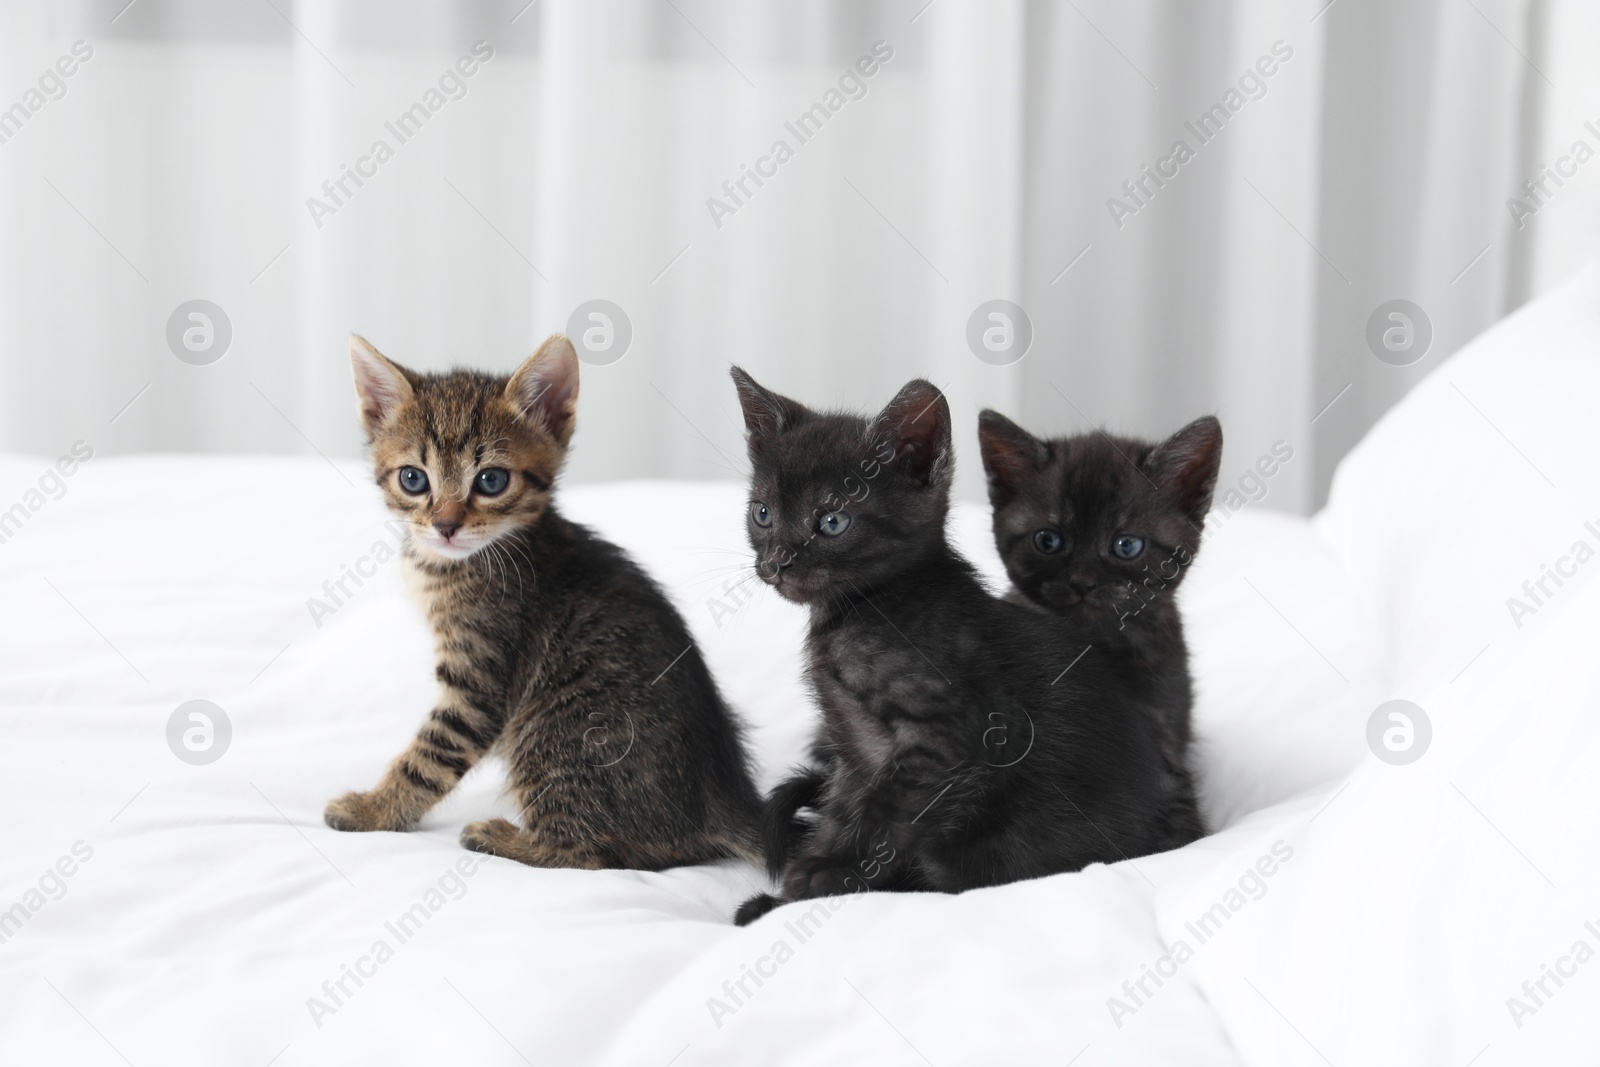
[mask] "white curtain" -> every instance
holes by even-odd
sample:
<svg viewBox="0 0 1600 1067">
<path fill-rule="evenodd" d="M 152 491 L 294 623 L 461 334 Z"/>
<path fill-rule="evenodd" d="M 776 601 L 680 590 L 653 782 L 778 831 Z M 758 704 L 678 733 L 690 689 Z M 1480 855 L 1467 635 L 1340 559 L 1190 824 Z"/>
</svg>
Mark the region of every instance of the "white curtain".
<svg viewBox="0 0 1600 1067">
<path fill-rule="evenodd" d="M 1575 140 L 1600 150 L 1596 10 L 1576 0 L 1348 0 L 795 2 L 509 0 L 479 3 L 145 0 L 0 6 L 0 108 L 22 105 L 0 132 L 0 449 L 55 455 L 81 437 L 98 452 L 358 452 L 345 335 L 358 330 L 395 359 L 419 368 L 511 368 L 587 300 L 611 300 L 632 322 L 632 344 L 620 361 L 586 366 L 571 479 L 738 477 L 743 454 L 727 364 L 815 405 L 873 408 L 917 374 L 946 388 L 956 419 L 962 493 L 980 492 L 974 416 L 994 405 L 1041 433 L 1098 425 L 1153 436 L 1215 411 L 1228 432 L 1222 485 L 1246 484 L 1269 505 L 1304 511 L 1320 502 L 1337 459 L 1400 394 L 1459 344 L 1594 256 L 1600 163 L 1571 160 Z M 1420 305 L 1432 326 L 1431 349 L 1410 367 L 1380 362 L 1366 342 L 1370 314 L 1394 298 Z M 1019 304 L 1033 325 L 1030 351 L 1009 366 L 979 360 L 966 339 L 974 310 L 995 298 Z M 197 366 L 173 355 L 167 326 L 176 308 L 198 298 L 222 308 L 233 336 L 221 360 Z M 1281 441 L 1294 453 L 1256 488 L 1248 472 Z M 427 121 L 403 140 L 389 127 L 418 103 Z M 1492 421 L 1494 397 L 1472 398 Z"/>
</svg>

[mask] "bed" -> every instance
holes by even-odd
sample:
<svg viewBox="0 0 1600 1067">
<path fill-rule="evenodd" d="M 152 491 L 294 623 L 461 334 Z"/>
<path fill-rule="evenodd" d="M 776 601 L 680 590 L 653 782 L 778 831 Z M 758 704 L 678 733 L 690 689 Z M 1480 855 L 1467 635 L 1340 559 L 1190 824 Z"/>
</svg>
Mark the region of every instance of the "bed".
<svg viewBox="0 0 1600 1067">
<path fill-rule="evenodd" d="M 513 811 L 491 760 L 409 834 L 336 834 L 320 821 L 329 798 L 370 784 L 419 723 L 432 695 L 429 637 L 392 557 L 394 533 L 360 464 L 308 458 L 11 456 L 0 461 L 0 760 L 0 1063 L 271 1064 L 952 1064 L 1515 1064 L 1572 1062 L 1594 1046 L 1600 980 L 1600 556 L 1600 270 L 1590 269 L 1445 360 L 1342 463 L 1326 510 L 1307 520 L 1249 506 L 1213 514 L 1203 552 L 1182 592 L 1196 669 L 1198 760 L 1213 835 L 1177 852 L 958 896 L 875 894 L 781 909 L 743 930 L 728 921 L 737 902 L 767 883 L 756 867 L 734 862 L 657 873 L 540 871 L 459 848 L 464 822 Z M 798 758 L 812 719 L 797 670 L 802 613 L 749 581 L 738 484 L 649 482 L 566 488 L 561 506 L 626 546 L 670 589 L 749 732 L 765 787 Z M 959 506 L 955 539 L 999 585 L 984 509 Z M 696 514 L 704 523 L 637 522 L 637 514 Z"/>
</svg>

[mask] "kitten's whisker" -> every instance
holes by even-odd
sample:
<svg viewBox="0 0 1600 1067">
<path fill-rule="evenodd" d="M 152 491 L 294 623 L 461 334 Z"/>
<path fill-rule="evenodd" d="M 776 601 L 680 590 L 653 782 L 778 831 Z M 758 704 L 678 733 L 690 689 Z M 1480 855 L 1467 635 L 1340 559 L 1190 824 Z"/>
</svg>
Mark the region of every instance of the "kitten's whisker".
<svg viewBox="0 0 1600 1067">
<path fill-rule="evenodd" d="M 497 607 L 503 607 L 508 591 L 508 578 L 501 548 L 496 543 L 492 542 L 487 546 L 492 550 L 491 558 L 500 572 L 502 591 Z"/>
<path fill-rule="evenodd" d="M 530 575 L 537 575 L 537 567 L 531 556 L 529 547 L 520 536 L 507 537 L 507 552 L 515 550 L 528 565 Z"/>
<path fill-rule="evenodd" d="M 746 582 L 757 577 L 753 572 L 746 574 L 743 567 L 724 566 L 722 567 L 710 568 L 696 572 L 690 577 L 690 581 L 696 583 L 710 580 L 714 581 L 718 577 L 745 574 L 744 578 L 733 586 L 736 590 Z"/>
<path fill-rule="evenodd" d="M 736 469 L 724 463 L 711 460 L 705 457 L 699 457 L 700 461 L 729 472 L 741 479 L 747 477 L 746 473 Z"/>
</svg>

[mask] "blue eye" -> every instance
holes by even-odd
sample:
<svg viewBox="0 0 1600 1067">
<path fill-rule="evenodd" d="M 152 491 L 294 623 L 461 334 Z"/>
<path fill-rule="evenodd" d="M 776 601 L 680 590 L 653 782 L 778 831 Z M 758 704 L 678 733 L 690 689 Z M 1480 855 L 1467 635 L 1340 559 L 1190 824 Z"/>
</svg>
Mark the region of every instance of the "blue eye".
<svg viewBox="0 0 1600 1067">
<path fill-rule="evenodd" d="M 772 515 L 767 506 L 759 501 L 754 501 L 751 505 L 750 512 L 752 520 L 758 527 L 766 528 L 772 525 Z"/>
<path fill-rule="evenodd" d="M 1045 554 L 1053 554 L 1060 551 L 1063 545 L 1063 540 L 1061 535 L 1057 530 L 1045 528 L 1036 532 L 1034 536 L 1034 543 L 1037 550 Z"/>
<path fill-rule="evenodd" d="M 1112 554 L 1121 560 L 1132 560 L 1141 554 L 1145 546 L 1145 542 L 1143 538 L 1133 535 L 1124 534 L 1118 536 L 1112 545 Z"/>
<path fill-rule="evenodd" d="M 509 473 L 503 468 L 488 468 L 479 472 L 476 479 L 476 489 L 485 496 L 496 496 L 504 492 L 509 483 Z"/>
<path fill-rule="evenodd" d="M 405 492 L 412 495 L 419 495 L 427 491 L 429 487 L 428 477 L 421 469 L 411 466 L 402 467 L 399 474 L 400 485 Z"/>
<path fill-rule="evenodd" d="M 847 530 L 851 521 L 849 516 L 842 512 L 827 512 L 820 516 L 818 524 L 819 531 L 825 535 L 833 537 L 839 536 Z"/>
</svg>

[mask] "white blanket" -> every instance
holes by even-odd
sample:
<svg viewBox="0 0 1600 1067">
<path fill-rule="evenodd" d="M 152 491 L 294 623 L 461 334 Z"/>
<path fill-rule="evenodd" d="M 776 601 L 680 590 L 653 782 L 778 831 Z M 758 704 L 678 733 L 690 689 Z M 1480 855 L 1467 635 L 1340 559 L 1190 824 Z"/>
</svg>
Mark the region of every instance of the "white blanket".
<svg viewBox="0 0 1600 1067">
<path fill-rule="evenodd" d="M 502 768 L 486 763 L 413 834 L 336 834 L 320 822 L 326 800 L 372 782 L 421 721 L 432 695 L 429 636 L 387 553 L 386 516 L 360 464 L 236 457 L 92 458 L 51 479 L 57 457 L 0 459 L 0 590 L 0 1063 L 274 1064 L 809 1064 L 813 1063 L 1446 1064 L 1576 1063 L 1600 1001 L 1600 784 L 1600 645 L 1599 272 L 1591 270 L 1440 365 L 1343 464 L 1328 509 L 1310 522 L 1251 508 L 1214 518 L 1183 598 L 1194 652 L 1205 810 L 1220 832 L 1179 852 L 958 896 L 878 894 L 781 909 L 745 930 L 730 925 L 731 909 L 766 880 L 741 863 L 651 873 L 542 871 L 460 850 L 461 824 L 513 808 L 499 796 Z M 749 581 L 740 485 L 636 483 L 564 490 L 563 508 L 627 547 L 671 590 L 750 732 L 765 786 L 798 757 L 813 720 L 798 674 L 803 614 Z M 1431 723 L 1431 741 L 1415 763 L 1384 763 L 1368 747 L 1368 718 L 1391 697 L 1416 702 Z M 168 747 L 169 719 L 187 700 L 213 701 L 232 729 L 220 758 L 192 765 Z M 957 541 L 998 580 L 984 510 L 960 507 Z"/>
</svg>

